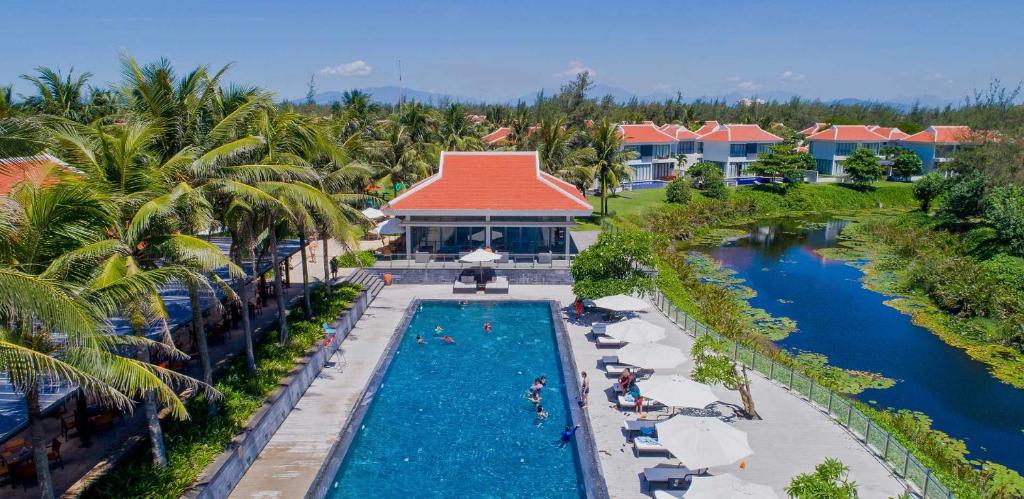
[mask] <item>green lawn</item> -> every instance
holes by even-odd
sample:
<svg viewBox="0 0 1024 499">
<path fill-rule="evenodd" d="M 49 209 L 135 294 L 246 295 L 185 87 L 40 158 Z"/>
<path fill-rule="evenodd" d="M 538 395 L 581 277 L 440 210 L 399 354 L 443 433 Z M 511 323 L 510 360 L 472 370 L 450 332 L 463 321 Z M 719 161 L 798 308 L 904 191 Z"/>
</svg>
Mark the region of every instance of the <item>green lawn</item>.
<svg viewBox="0 0 1024 499">
<path fill-rule="evenodd" d="M 623 192 L 609 198 L 609 209 L 612 216 L 620 216 L 638 213 L 650 207 L 665 203 L 665 188 L 656 188 Z M 600 219 L 599 214 L 600 196 L 588 196 L 588 200 L 595 208 L 595 214 L 590 217 L 581 217 L 577 219 L 577 225 L 573 230 L 599 230 Z"/>
</svg>

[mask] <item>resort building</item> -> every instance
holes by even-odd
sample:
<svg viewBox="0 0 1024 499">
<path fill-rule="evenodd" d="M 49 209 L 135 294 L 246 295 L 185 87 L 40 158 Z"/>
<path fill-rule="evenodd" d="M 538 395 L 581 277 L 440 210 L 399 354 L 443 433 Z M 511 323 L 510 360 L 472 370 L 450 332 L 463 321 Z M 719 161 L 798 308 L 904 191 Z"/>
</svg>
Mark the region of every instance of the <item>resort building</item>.
<svg viewBox="0 0 1024 499">
<path fill-rule="evenodd" d="M 931 171 L 945 162 L 950 161 L 955 153 L 962 148 L 977 143 L 978 139 L 968 126 L 931 126 L 924 130 L 906 137 L 899 141 L 900 146 L 909 149 L 919 156 L 923 163 L 925 173 Z"/>
<path fill-rule="evenodd" d="M 771 145 L 781 143 L 783 139 L 764 130 L 759 125 L 745 124 L 725 124 L 718 125 L 709 132 L 701 135 L 699 140 L 703 145 L 703 161 L 716 163 L 722 168 L 724 177 L 728 180 L 747 176 L 749 165 L 758 159 L 758 154 L 765 152 Z"/>
<path fill-rule="evenodd" d="M 853 151 L 863 148 L 871 150 L 875 155 L 879 155 L 881 146 L 887 142 L 888 138 L 873 131 L 865 125 L 834 125 L 807 137 L 809 151 L 816 163 L 816 168 L 819 174 L 833 176 L 840 176 L 844 174 L 843 163 Z"/>
<path fill-rule="evenodd" d="M 425 260 L 457 256 L 479 248 L 491 248 L 512 258 L 521 255 L 525 257 L 562 255 L 566 257 L 575 251 L 569 233 L 575 217 L 591 215 L 593 208 L 576 187 L 541 170 L 538 152 L 442 152 L 438 173 L 412 186 L 383 207 L 384 213 L 397 217 L 404 230 L 405 255 L 407 259 Z"/>
<path fill-rule="evenodd" d="M 801 135 L 808 136 L 812 135 L 828 127 L 827 123 L 820 122 L 816 122 L 811 126 L 799 132 Z"/>
<path fill-rule="evenodd" d="M 720 124 L 718 121 L 712 120 L 708 120 L 695 132 L 699 137 L 708 134 L 715 130 Z"/>
<path fill-rule="evenodd" d="M 618 132 L 623 140 L 623 150 L 636 152 L 640 156 L 626 163 L 633 169 L 631 183 L 647 183 L 672 176 L 678 165 L 678 160 L 674 157 L 677 140 L 675 136 L 662 131 L 651 122 L 640 124 L 622 124 L 618 126 Z"/>
<path fill-rule="evenodd" d="M 700 161 L 701 157 L 699 149 L 699 137 L 696 133 L 681 125 L 667 124 L 661 127 L 662 131 L 676 138 L 676 151 L 677 159 L 683 159 L 683 163 L 677 166 L 683 173 L 688 166 Z"/>
<path fill-rule="evenodd" d="M 909 134 L 908 134 L 895 127 L 883 127 L 876 125 L 868 126 L 868 129 L 886 138 L 886 142 L 881 146 L 884 147 L 888 146 L 899 147 L 899 141 L 909 137 Z"/>
</svg>

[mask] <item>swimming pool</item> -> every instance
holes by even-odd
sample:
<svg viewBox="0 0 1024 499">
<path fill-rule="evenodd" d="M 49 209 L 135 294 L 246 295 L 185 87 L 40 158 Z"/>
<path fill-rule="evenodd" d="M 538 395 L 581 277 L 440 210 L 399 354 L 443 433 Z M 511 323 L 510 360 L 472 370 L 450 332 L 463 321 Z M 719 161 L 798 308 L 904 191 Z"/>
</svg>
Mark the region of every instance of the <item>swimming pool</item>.
<svg viewBox="0 0 1024 499">
<path fill-rule="evenodd" d="M 419 300 L 404 332 L 393 345 L 377 388 L 371 380 L 372 399 L 364 414 L 357 414 L 349 424 L 350 443 L 340 445 L 335 455 L 344 457 L 333 480 L 326 484 L 328 498 L 403 497 L 587 497 L 587 482 L 595 482 L 593 468 L 584 469 L 583 463 L 594 463 L 585 424 L 569 447 L 559 448 L 559 437 L 565 425 L 582 419 L 575 401 L 576 385 L 570 364 L 563 368 L 568 343 L 560 353 L 557 327 L 550 302 L 498 301 L 445 301 Z M 524 396 L 535 377 L 547 376 L 547 386 L 542 392 L 542 405 L 549 415 L 544 421 L 536 418 L 534 405 Z M 439 325 L 456 343 L 446 345 L 433 331 Z M 494 325 L 491 334 L 484 334 L 484 322 Z M 417 336 L 422 336 L 427 344 L 417 344 Z"/>
</svg>

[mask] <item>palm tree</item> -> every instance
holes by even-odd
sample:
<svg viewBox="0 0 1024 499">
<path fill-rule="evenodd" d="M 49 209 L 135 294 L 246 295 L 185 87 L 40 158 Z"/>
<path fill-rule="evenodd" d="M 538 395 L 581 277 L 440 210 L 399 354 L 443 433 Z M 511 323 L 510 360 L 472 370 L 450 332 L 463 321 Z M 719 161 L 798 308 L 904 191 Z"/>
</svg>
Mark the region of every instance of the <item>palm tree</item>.
<svg viewBox="0 0 1024 499">
<path fill-rule="evenodd" d="M 113 219 L 113 213 L 101 195 L 74 181 L 43 188 L 23 184 L 8 197 L 0 196 L 7 225 L 0 224 L 0 245 L 6 249 L 0 256 L 0 370 L 7 374 L 12 384 L 27 397 L 37 477 L 45 497 L 53 497 L 53 486 L 47 463 L 47 442 L 41 424 L 40 390 L 43 386 L 61 383 L 74 383 L 87 396 L 121 410 L 132 410 L 132 397 L 149 394 L 153 402 L 170 407 L 174 417 L 187 417 L 184 407 L 168 383 L 181 383 L 198 386 L 186 377 L 112 353 L 119 348 L 127 347 L 143 350 L 156 349 L 173 356 L 182 354 L 167 346 L 142 338 L 110 335 L 105 317 L 114 312 L 127 297 L 149 292 L 172 273 L 145 279 L 110 279 L 106 286 L 91 289 L 80 284 L 101 273 L 90 260 L 96 248 L 104 245 L 102 227 Z"/>
<path fill-rule="evenodd" d="M 444 108 L 441 118 L 438 124 L 438 139 L 443 150 L 467 151 L 482 150 L 483 144 L 477 134 L 477 126 L 467 118 L 467 110 L 462 104 L 451 104 Z"/>
<path fill-rule="evenodd" d="M 40 113 L 52 115 L 72 120 L 81 120 L 84 116 L 84 108 L 83 91 L 87 82 L 93 75 L 88 72 L 82 73 L 76 79 L 73 74 L 75 69 L 70 69 L 66 77 L 59 71 L 46 67 L 35 67 L 36 75 L 21 75 L 22 79 L 29 81 L 36 89 L 37 95 L 29 97 L 25 102 L 29 107 Z"/>
<path fill-rule="evenodd" d="M 606 120 L 601 120 L 591 131 L 591 144 L 594 154 L 592 166 L 600 184 L 601 210 L 603 216 L 608 215 L 608 190 L 618 185 L 621 179 L 629 177 L 629 169 L 626 162 L 636 157 L 636 152 L 623 151 L 623 142 L 617 131 L 617 127 Z"/>
<path fill-rule="evenodd" d="M 408 184 L 429 176 L 431 171 L 431 165 L 425 159 L 425 153 L 419 144 L 413 141 L 403 125 L 388 122 L 374 128 L 373 133 L 374 139 L 367 144 L 368 163 L 375 168 L 379 183 L 386 185 L 402 183 Z"/>
<path fill-rule="evenodd" d="M 590 166 L 594 160 L 594 150 L 589 147 L 579 147 L 574 140 L 574 130 L 566 128 L 564 118 L 553 118 L 543 120 L 533 140 L 541 160 L 541 166 L 546 172 L 559 177 L 578 187 L 581 191 L 585 192 L 588 185 L 594 180 L 594 169 Z"/>
</svg>

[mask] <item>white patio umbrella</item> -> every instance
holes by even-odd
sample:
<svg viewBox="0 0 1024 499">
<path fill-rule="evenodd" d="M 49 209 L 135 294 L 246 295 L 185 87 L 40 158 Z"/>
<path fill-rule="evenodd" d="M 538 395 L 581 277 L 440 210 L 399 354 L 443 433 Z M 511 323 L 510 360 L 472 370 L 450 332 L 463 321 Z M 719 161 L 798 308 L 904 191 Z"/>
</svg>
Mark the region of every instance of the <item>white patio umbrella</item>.
<svg viewBox="0 0 1024 499">
<path fill-rule="evenodd" d="M 609 324 L 604 329 L 604 334 L 617 340 L 627 343 L 652 343 L 665 338 L 665 329 L 661 327 L 641 319 L 636 318 L 632 318 L 627 320 Z"/>
<path fill-rule="evenodd" d="M 771 487 L 752 483 L 746 482 L 731 474 L 727 473 L 719 475 L 693 478 L 690 486 L 685 495 L 686 499 L 710 499 L 725 498 L 752 499 L 777 499 L 778 497 Z"/>
<path fill-rule="evenodd" d="M 387 246 L 386 236 L 393 235 L 399 235 L 405 232 L 404 228 L 401 227 L 399 219 L 395 218 L 391 218 L 377 224 L 370 232 L 381 237 L 385 246 Z"/>
<path fill-rule="evenodd" d="M 708 385 L 696 382 L 679 375 L 656 375 L 647 380 L 638 382 L 639 391 L 646 398 L 655 400 L 667 406 L 676 407 L 687 407 L 702 408 L 719 400 Z"/>
<path fill-rule="evenodd" d="M 617 351 L 619 363 L 630 365 L 648 369 L 667 369 L 676 367 L 686 361 L 686 356 L 680 349 L 655 343 L 631 343 Z"/>
<path fill-rule="evenodd" d="M 645 300 L 627 295 L 620 294 L 599 298 L 594 301 L 594 305 L 599 308 L 615 312 L 643 311 L 648 309 L 649 305 Z"/>
<path fill-rule="evenodd" d="M 470 263 L 479 263 L 481 278 L 483 278 L 483 272 L 482 270 L 484 262 L 492 262 L 501 258 L 501 255 L 485 249 L 477 249 L 461 257 L 460 256 L 460 261 Z"/>
<path fill-rule="evenodd" d="M 749 445 L 746 433 L 727 424 L 715 417 L 694 417 L 678 415 L 670 419 L 656 425 L 659 443 L 690 469 L 700 469 L 731 464 L 754 453 Z"/>
<path fill-rule="evenodd" d="M 378 209 L 373 207 L 369 207 L 361 211 L 362 213 L 367 219 L 371 220 L 375 220 L 386 217 L 385 213 Z"/>
</svg>

